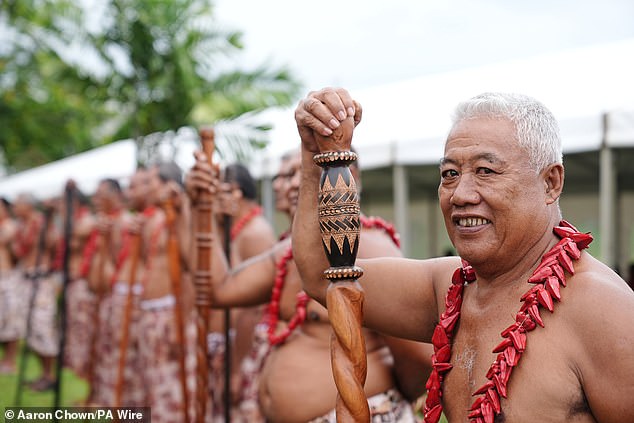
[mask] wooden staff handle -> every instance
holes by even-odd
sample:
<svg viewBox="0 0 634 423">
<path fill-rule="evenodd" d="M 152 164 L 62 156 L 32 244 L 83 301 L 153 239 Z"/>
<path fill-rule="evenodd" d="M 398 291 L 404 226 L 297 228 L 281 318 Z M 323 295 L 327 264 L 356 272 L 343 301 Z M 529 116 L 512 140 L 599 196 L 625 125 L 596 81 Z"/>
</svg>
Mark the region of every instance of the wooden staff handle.
<svg viewBox="0 0 634 423">
<path fill-rule="evenodd" d="M 187 376 L 185 363 L 186 357 L 186 348 L 185 325 L 183 314 L 181 290 L 180 248 L 176 231 L 176 213 L 171 195 L 168 195 L 162 205 L 166 215 L 166 222 L 168 229 L 168 243 L 167 247 L 168 257 L 168 269 L 172 285 L 172 291 L 176 301 L 174 310 L 174 314 L 176 329 L 176 340 L 179 347 L 179 356 L 180 382 L 183 400 L 183 414 L 184 418 L 183 422 L 189 422 L 188 414 L 189 408 L 189 397 L 187 387 Z"/>
<path fill-rule="evenodd" d="M 347 118 L 328 138 L 315 134 L 320 150 L 314 157 L 315 163 L 322 167 L 319 194 L 319 222 L 323 246 L 331 267 L 324 272 L 326 278 L 330 280 L 326 300 L 329 318 L 333 329 L 333 336 L 331 342 L 331 359 L 334 379 L 338 392 L 336 407 L 337 422 L 370 422 L 369 408 L 364 388 L 367 372 L 366 346 L 362 330 L 362 312 L 364 296 L 363 291 L 357 280 L 363 273 L 362 269 L 354 265 L 359 245 L 360 225 L 359 197 L 355 181 L 349 169 L 350 163 L 356 160 L 356 154 L 350 151 L 350 147 L 354 125 L 352 118 Z"/>
<path fill-rule="evenodd" d="M 196 422 L 204 423 L 205 417 L 208 393 L 208 382 L 207 341 L 209 312 L 212 302 L 211 277 L 211 256 L 213 240 L 213 197 L 210 192 L 203 190 L 199 193 L 195 206 L 196 214 L 196 231 L 195 235 L 196 249 L 196 267 L 194 276 L 196 293 L 197 327 L 197 359 Z M 215 136 L 213 128 L 204 128 L 199 131 L 203 151 L 209 164 L 212 165 L 212 157 L 215 147 Z"/>
<path fill-rule="evenodd" d="M 121 337 L 119 347 L 119 359 L 117 377 L 115 388 L 115 396 L 114 407 L 121 407 L 121 400 L 123 387 L 125 364 L 126 366 L 127 351 L 129 339 L 129 329 L 133 305 L 133 286 L 135 284 L 141 245 L 141 233 L 131 233 L 130 244 L 130 259 L 131 261 L 129 277 L 127 283 L 127 291 L 126 302 L 124 308 L 123 320 L 121 328 Z"/>
</svg>

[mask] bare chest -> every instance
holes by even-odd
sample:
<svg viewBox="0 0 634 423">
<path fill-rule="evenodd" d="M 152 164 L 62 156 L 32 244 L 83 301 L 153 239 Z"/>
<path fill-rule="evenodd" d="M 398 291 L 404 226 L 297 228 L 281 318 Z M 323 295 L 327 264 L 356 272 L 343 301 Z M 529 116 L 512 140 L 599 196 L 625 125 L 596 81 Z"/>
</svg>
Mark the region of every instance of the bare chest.
<svg viewBox="0 0 634 423">
<path fill-rule="evenodd" d="M 545 316 L 545 328 L 539 327 L 527 334 L 526 347 L 516 366 L 506 369 L 509 375 L 506 385 L 506 396 L 499 397 L 501 412 L 496 422 L 541 421 L 569 421 L 594 422 L 588 410 L 573 360 L 575 341 L 565 330 L 565 315 L 550 314 Z M 473 395 L 489 381 L 486 376 L 499 353 L 493 351 L 504 339 L 500 333 L 514 322 L 514 314 L 517 310 L 492 310 L 485 320 L 481 314 L 474 314 L 464 310 L 460 321 L 454 333 L 451 361 L 453 367 L 443 382 L 443 399 L 444 411 L 450 421 L 468 421 L 468 413 L 478 396 L 486 396 L 486 388 L 481 395 Z"/>
</svg>

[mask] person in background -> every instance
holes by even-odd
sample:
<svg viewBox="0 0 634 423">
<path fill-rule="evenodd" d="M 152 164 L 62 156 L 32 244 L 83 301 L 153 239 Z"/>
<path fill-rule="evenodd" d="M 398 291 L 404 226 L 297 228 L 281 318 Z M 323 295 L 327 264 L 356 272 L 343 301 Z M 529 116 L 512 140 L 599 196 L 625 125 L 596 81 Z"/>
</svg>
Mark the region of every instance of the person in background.
<svg viewBox="0 0 634 423">
<path fill-rule="evenodd" d="M 20 277 L 16 269 L 16 264 L 12 249 L 13 240 L 16 235 L 19 228 L 18 224 L 12 214 L 12 207 L 10 202 L 6 198 L 1 198 L 0 201 L 0 341 L 4 346 L 4 354 L 0 364 L 0 373 L 11 373 L 15 372 L 15 360 L 17 352 L 17 343 L 15 343 L 16 335 L 12 334 L 13 330 L 11 327 L 16 317 L 12 313 L 12 304 L 19 281 Z"/>
<path fill-rule="evenodd" d="M 259 388 L 258 399 L 265 421 L 305 422 L 309 421 L 332 422 L 336 391 L 330 368 L 330 343 L 331 329 L 326 310 L 315 301 L 310 301 L 301 289 L 301 282 L 292 258 L 290 240 L 286 238 L 278 243 L 270 250 L 243 263 L 230 271 L 221 254 L 215 253 L 213 267 L 216 274 L 214 290 L 215 307 L 232 307 L 268 303 L 266 320 L 269 349 L 259 374 Z M 383 421 L 412 422 L 414 418 L 410 405 L 402 396 L 397 387 L 390 351 L 384 338 L 377 333 L 366 332 L 368 358 L 368 378 L 366 387 L 374 417 Z M 401 255 L 388 232 L 374 227 L 363 231 L 364 242 L 360 248 L 359 256 Z M 295 152 L 283 165 L 289 184 L 279 186 L 279 192 L 286 194 L 290 214 L 295 213 L 298 196 L 299 181 L 301 177 L 299 152 Z M 188 192 L 195 193 L 201 189 L 217 189 L 218 182 L 213 181 L 212 171 L 201 156 L 187 178 Z"/>
</svg>

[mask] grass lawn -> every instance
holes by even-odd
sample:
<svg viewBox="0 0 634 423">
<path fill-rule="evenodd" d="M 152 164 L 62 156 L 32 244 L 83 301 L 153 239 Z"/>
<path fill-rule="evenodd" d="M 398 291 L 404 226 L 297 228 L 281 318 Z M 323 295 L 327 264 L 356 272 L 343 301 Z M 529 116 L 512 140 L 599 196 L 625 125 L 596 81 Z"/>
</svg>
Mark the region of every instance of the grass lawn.
<svg viewBox="0 0 634 423">
<path fill-rule="evenodd" d="M 73 406 L 80 405 L 88 394 L 88 384 L 84 381 L 76 377 L 74 373 L 68 369 L 64 369 L 62 375 L 61 406 Z M 0 412 L 4 413 L 4 407 L 16 406 L 17 380 L 18 377 L 17 372 L 13 374 L 0 374 Z M 54 391 L 36 392 L 32 391 L 24 385 L 21 400 L 21 406 L 26 407 L 52 407 L 54 402 Z M 25 376 L 25 381 L 29 381 L 39 378 L 41 371 L 41 366 L 39 360 L 32 354 L 28 354 Z M 19 369 L 20 362 L 16 366 Z"/>
<path fill-rule="evenodd" d="M 87 382 L 76 377 L 74 373 L 67 369 L 63 369 L 62 381 L 61 406 L 81 406 L 83 402 L 88 394 L 88 386 Z M 0 415 L 4 415 L 4 408 L 16 406 L 17 377 L 17 372 L 14 374 L 0 374 Z M 22 393 L 21 407 L 52 407 L 54 400 L 54 394 L 53 390 L 42 392 L 34 392 L 24 385 Z M 27 382 L 38 378 L 41 372 L 41 366 L 39 360 L 32 354 L 28 354 L 25 378 Z M 441 418 L 440 423 L 448 423 L 444 415 Z M 0 358 L 2 355 L 2 351 L 0 351 Z M 17 367 L 19 370 L 19 361 Z"/>
</svg>

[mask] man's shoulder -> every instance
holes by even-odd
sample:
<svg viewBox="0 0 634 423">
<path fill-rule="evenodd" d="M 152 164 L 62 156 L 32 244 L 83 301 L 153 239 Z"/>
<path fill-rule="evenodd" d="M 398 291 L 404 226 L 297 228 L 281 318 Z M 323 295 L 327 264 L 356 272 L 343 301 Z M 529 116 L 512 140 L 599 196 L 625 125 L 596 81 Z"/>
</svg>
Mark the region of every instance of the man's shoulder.
<svg viewBox="0 0 634 423">
<path fill-rule="evenodd" d="M 264 217 L 258 216 L 250 221 L 237 235 L 234 241 L 240 250 L 246 249 L 247 251 L 251 251 L 251 255 L 258 253 L 272 247 L 277 242 L 277 238 L 271 225 Z"/>
<path fill-rule="evenodd" d="M 403 255 L 400 249 L 394 242 L 387 232 L 379 228 L 361 228 L 358 257 L 361 258 L 388 257 L 399 257 Z"/>
<path fill-rule="evenodd" d="M 597 324 L 604 318 L 610 320 L 622 317 L 629 320 L 630 324 L 634 324 L 634 293 L 620 276 L 610 268 L 585 252 L 575 266 L 575 274 L 567 276 L 567 286 L 562 291 L 562 301 L 566 302 L 568 296 L 569 311 L 573 314 L 573 320 L 580 322 L 580 327 Z M 597 316 L 604 316 L 598 320 Z M 569 294 L 565 294 L 566 290 Z"/>
</svg>

